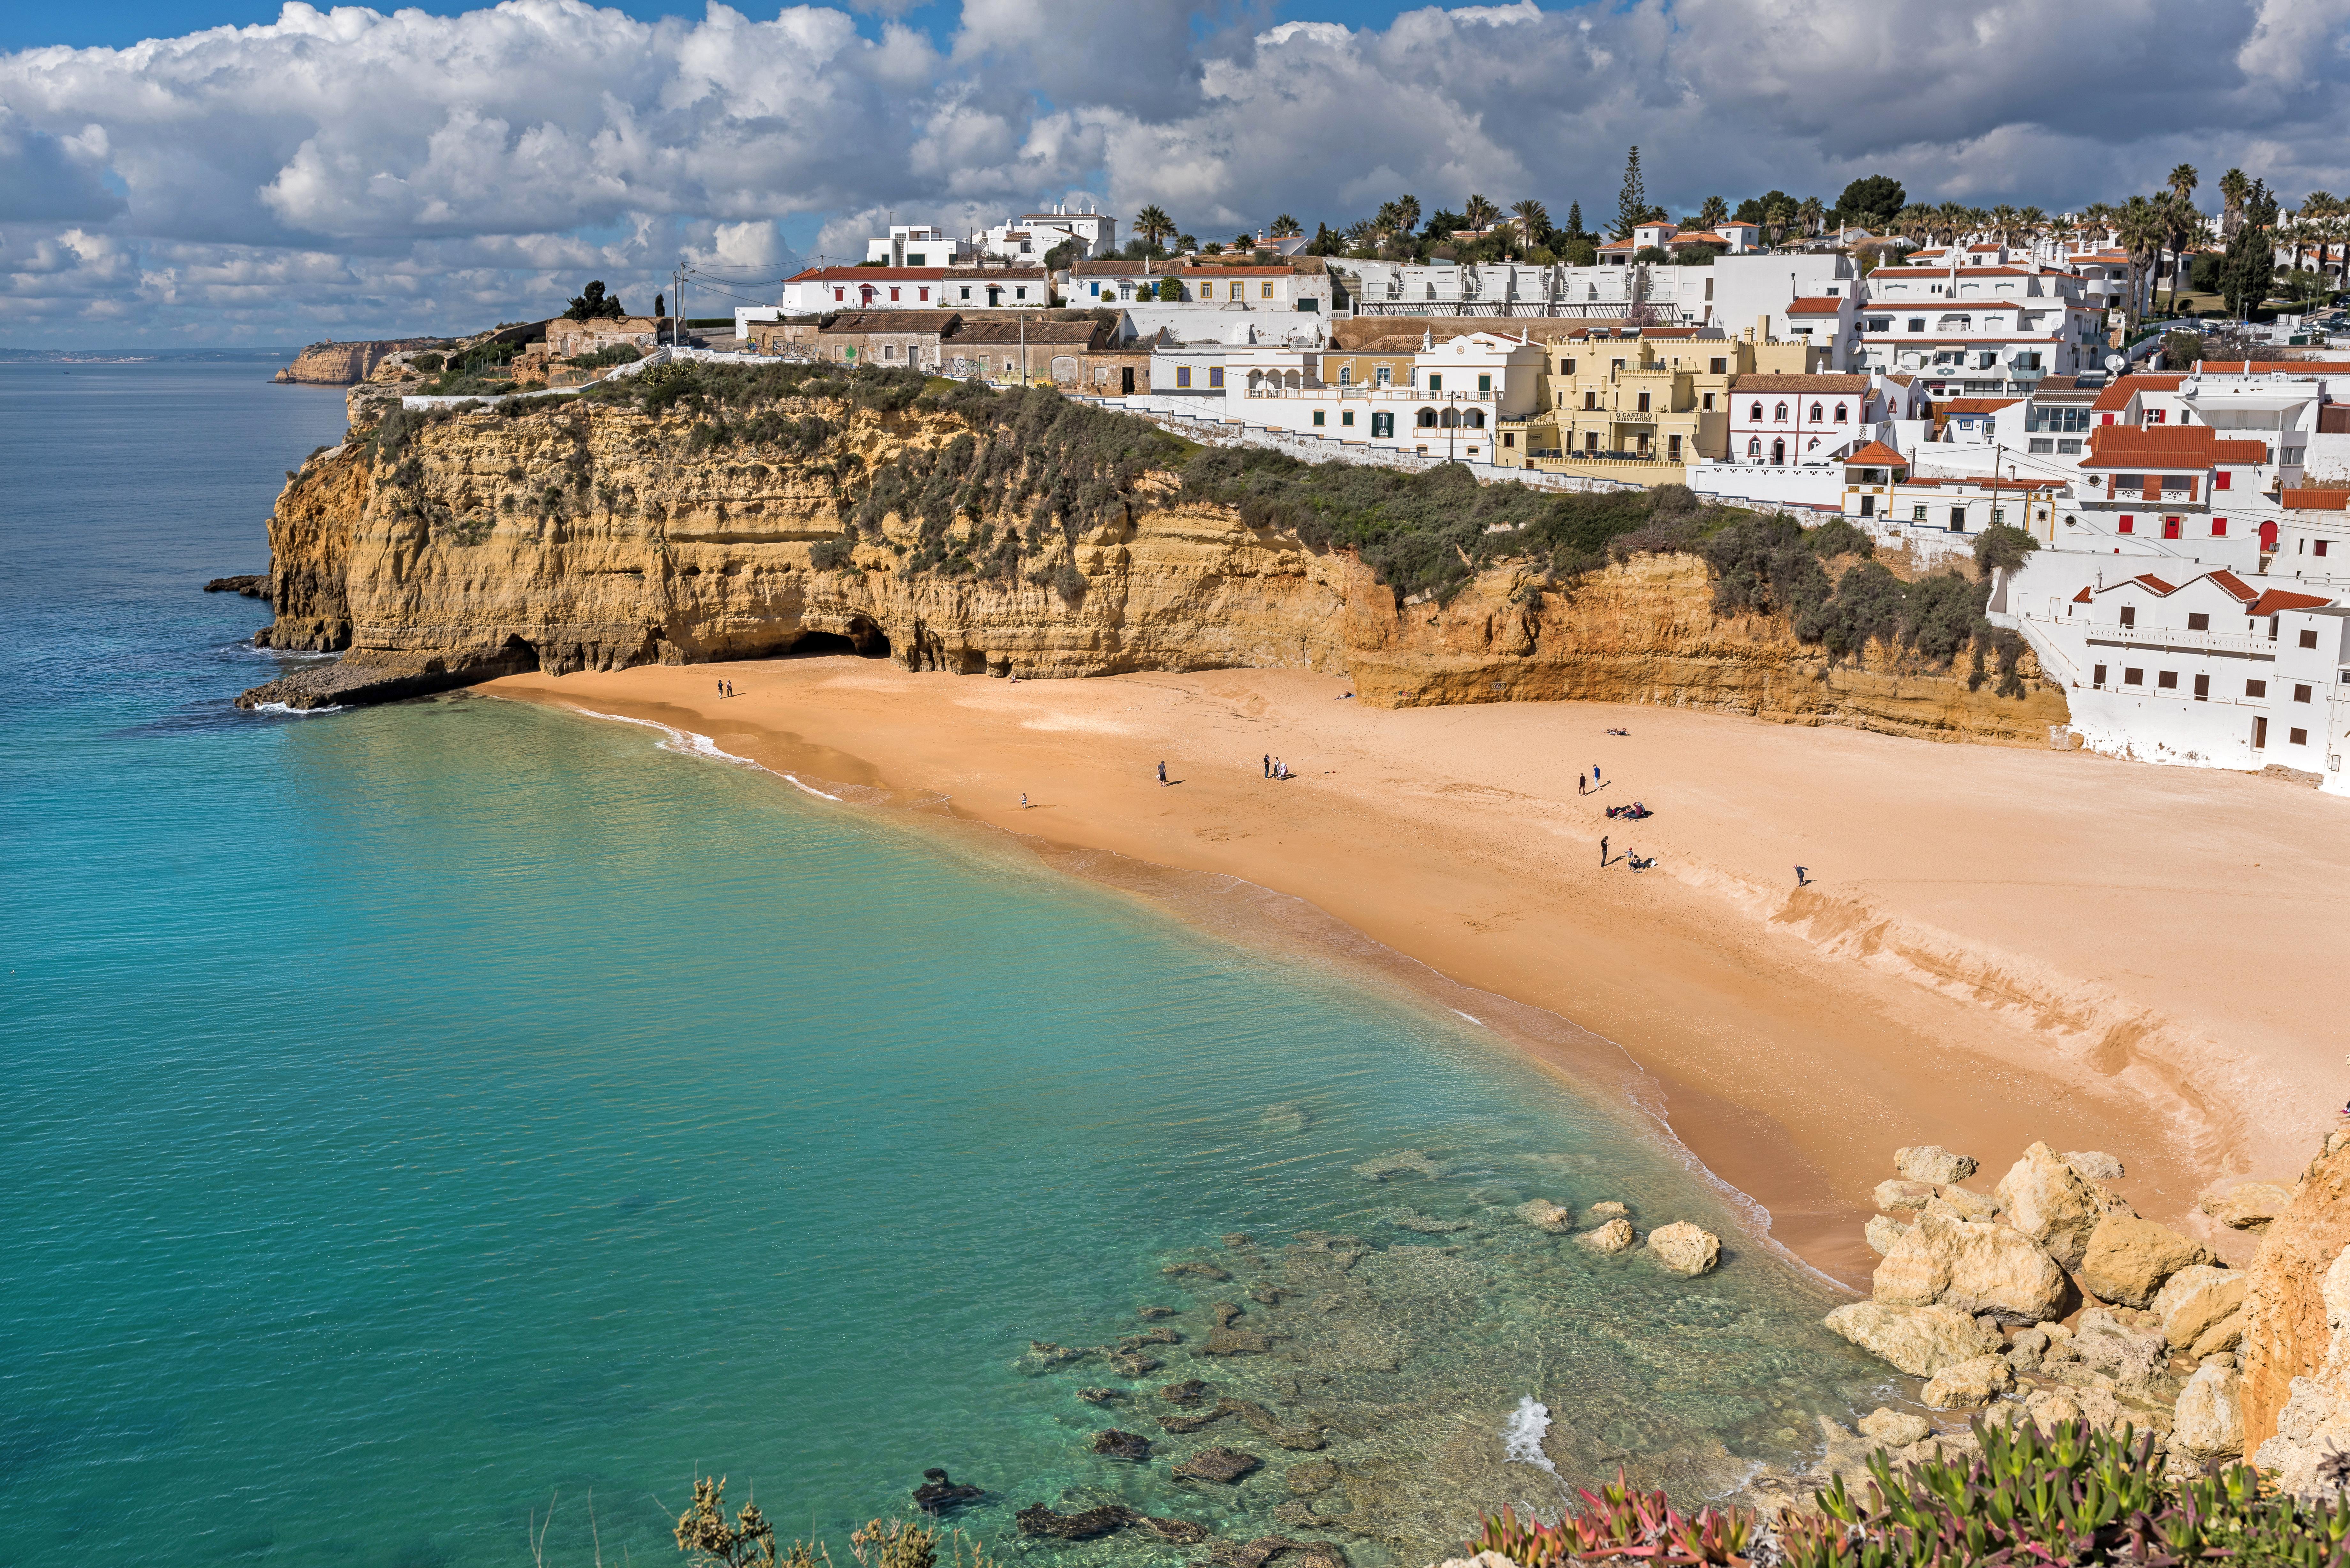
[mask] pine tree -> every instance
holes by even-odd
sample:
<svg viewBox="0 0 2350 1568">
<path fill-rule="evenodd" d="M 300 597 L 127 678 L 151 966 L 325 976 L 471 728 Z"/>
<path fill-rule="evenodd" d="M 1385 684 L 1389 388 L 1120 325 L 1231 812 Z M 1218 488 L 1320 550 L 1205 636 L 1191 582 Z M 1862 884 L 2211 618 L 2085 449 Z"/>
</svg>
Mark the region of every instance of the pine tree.
<svg viewBox="0 0 2350 1568">
<path fill-rule="evenodd" d="M 1615 227 L 1611 237 L 1619 242 L 1630 239 L 1638 225 L 1648 221 L 1649 206 L 1646 199 L 1640 170 L 1638 146 L 1629 149 Z"/>
<path fill-rule="evenodd" d="M 1581 238 L 1584 234 L 1581 219 L 1579 202 L 1571 202 L 1566 222 L 1563 232 L 1567 238 L 1572 239 Z"/>
</svg>

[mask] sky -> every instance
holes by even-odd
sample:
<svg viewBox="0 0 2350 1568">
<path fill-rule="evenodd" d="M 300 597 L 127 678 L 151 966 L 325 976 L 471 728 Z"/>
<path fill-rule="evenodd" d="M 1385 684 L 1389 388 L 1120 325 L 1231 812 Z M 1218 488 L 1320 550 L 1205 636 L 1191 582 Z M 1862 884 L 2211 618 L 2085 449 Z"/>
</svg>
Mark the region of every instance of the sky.
<svg viewBox="0 0 2350 1568">
<path fill-rule="evenodd" d="M 1202 240 L 1254 230 L 1282 213 L 1342 226 L 1408 191 L 1428 210 L 1534 196 L 1560 222 L 1575 202 L 1594 226 L 1613 212 L 1627 146 L 1639 145 L 1648 197 L 1679 213 L 1775 189 L 1832 202 L 1850 179 L 1890 173 L 1918 200 L 2066 208 L 2157 188 L 2179 161 L 2200 171 L 2204 206 L 2230 166 L 2265 179 L 2293 204 L 2314 189 L 2350 194 L 2350 0 L 1980 0 L 1967 7 L 1865 0 L 1659 0 L 1410 7 L 1313 0 L 871 0 L 752 9 L 538 0 L 380 10 L 243 0 L 78 0 L 0 16 L 0 347 L 253 346 L 467 330 L 554 314 L 591 277 L 641 311 L 681 262 L 709 277 L 685 298 L 690 314 L 722 316 L 815 255 L 854 256 L 891 221 L 979 226 L 1060 200 L 1119 215 L 1156 202 Z"/>
</svg>

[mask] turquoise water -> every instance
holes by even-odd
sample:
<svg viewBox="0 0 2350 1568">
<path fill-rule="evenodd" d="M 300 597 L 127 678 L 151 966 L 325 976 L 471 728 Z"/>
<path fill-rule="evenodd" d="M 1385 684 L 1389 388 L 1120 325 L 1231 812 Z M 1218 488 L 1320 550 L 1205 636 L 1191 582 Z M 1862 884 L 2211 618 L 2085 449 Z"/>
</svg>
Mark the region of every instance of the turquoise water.
<svg viewBox="0 0 2350 1568">
<path fill-rule="evenodd" d="M 281 470 L 340 431 L 334 394 L 265 386 L 255 367 L 0 368 L 7 769 L 0 789 L 0 1557 L 12 1563 L 478 1564 L 526 1562 L 525 1519 L 556 1500 L 547 1561 L 661 1562 L 697 1466 L 842 1552 L 852 1522 L 896 1510 L 930 1465 L 990 1489 L 964 1522 L 1016 1554 L 1081 1563 L 1197 1557 L 1126 1535 L 1080 1546 L 1017 1540 L 1013 1508 L 1115 1497 L 1243 1539 L 1274 1531 L 1338 1541 L 1357 1564 L 1423 1563 L 1502 1501 L 1551 1501 L 1554 1478 L 1505 1454 L 1502 1429 L 1523 1397 L 1549 1406 L 1548 1459 L 1575 1480 L 1620 1463 L 1691 1492 L 1725 1490 L 1868 1395 L 1879 1373 L 1817 1325 L 1829 1293 L 1738 1234 L 1731 1206 L 1669 1151 L 1517 1062 L 1487 1033 L 1351 970 L 1241 950 L 1120 894 L 1048 871 L 1013 843 L 952 836 L 667 748 L 652 732 L 470 696 L 300 720 L 235 713 L 226 700 L 276 667 L 238 641 L 267 615 L 256 603 L 194 592 L 203 576 L 263 566 L 261 524 Z M 1531 1195 L 1708 1224 L 1730 1243 L 1721 1272 L 1686 1282 L 1529 1228 L 1509 1211 Z M 1284 1449 L 1232 1417 L 1194 1437 L 1162 1432 L 1160 1385 L 1191 1376 L 1323 1435 L 1320 1451 Z M 1047 1367 L 1031 1340 L 1093 1348 L 1141 1330 L 1142 1305 L 1177 1308 L 1159 1368 L 1128 1378 L 1101 1358 Z M 1169 1463 L 1215 1441 L 1267 1461 L 1237 1488 L 1174 1481 Z M 1215 1302 L 1237 1303 L 1271 1354 L 1202 1356 Z M 1087 1435 L 1112 1425 L 1156 1440 L 1144 1464 L 1094 1457 Z"/>
</svg>

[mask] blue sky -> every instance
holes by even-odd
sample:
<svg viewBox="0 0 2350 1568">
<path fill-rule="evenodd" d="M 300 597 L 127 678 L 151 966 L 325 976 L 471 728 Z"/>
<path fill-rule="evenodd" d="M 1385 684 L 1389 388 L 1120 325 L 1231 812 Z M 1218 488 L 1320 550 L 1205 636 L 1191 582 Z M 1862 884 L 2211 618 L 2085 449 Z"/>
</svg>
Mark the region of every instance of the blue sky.
<svg viewBox="0 0 2350 1568">
<path fill-rule="evenodd" d="M 233 344 L 453 332 L 553 313 L 590 277 L 644 302 L 681 258 L 736 277 L 775 277 L 813 254 L 852 254 L 892 220 L 972 227 L 1057 198 L 1089 200 L 1121 218 L 1156 203 L 1200 237 L 1226 237 L 1284 213 L 1340 226 L 1409 192 L 1431 213 L 1476 194 L 1610 217 L 1628 145 L 1640 146 L 1648 198 L 1677 213 L 1776 189 L 1832 202 L 1851 179 L 1889 173 L 1917 200 L 2065 209 L 2158 188 L 2174 162 L 2199 168 L 2205 194 L 2235 165 L 2296 200 L 2316 188 L 2350 195 L 2350 0 L 1978 0 L 1965 8 L 1851 0 L 1611 0 L 1587 5 L 1347 5 L 1315 0 L 844 0 L 849 8 L 671 12 L 644 1 L 522 0 L 502 10 L 285 11 L 265 0 L 226 0 L 201 9 L 141 0 L 18 4 L 0 12 L 0 346 Z"/>
</svg>

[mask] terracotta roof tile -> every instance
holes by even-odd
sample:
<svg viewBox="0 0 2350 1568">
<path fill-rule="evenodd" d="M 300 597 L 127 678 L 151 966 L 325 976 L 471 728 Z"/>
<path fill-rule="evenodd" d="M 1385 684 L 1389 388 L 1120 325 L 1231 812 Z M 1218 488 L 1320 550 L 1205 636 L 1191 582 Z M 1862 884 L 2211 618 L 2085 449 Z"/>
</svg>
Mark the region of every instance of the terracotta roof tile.
<svg viewBox="0 0 2350 1568">
<path fill-rule="evenodd" d="M 2209 426 L 2098 426 L 2090 432 L 2090 453 L 2079 465 L 2084 468 L 2135 468 L 2176 470 L 2209 467 L 2215 463 L 2260 464 L 2267 461 L 2267 447 L 2259 441 L 2220 441 Z"/>
<path fill-rule="evenodd" d="M 1788 316 L 1808 315 L 1837 315 L 1849 301 L 1841 298 L 1829 296 L 1806 296 L 1794 299 L 1785 309 Z"/>
<path fill-rule="evenodd" d="M 1939 410 L 1945 413 L 1987 413 L 2021 402 L 2022 398 L 1959 398 L 1938 405 Z"/>
<path fill-rule="evenodd" d="M 2126 408 L 2134 394 L 2147 391 L 2176 391 L 2186 378 L 2180 375 L 2139 374 L 2124 376 L 2108 385 L 2093 404 L 2093 410 L 2118 411 Z"/>
<path fill-rule="evenodd" d="M 2282 610 L 2315 608 L 2330 605 L 2333 601 L 2327 597 L 2272 588 L 2262 593 L 2247 613 L 2253 617 L 2268 616 Z"/>
<path fill-rule="evenodd" d="M 2295 487 L 2283 489 L 2281 493 L 2281 502 L 2285 507 L 2305 510 L 2350 511 L 2350 490 Z"/>
<path fill-rule="evenodd" d="M 1855 374 L 1792 374 L 1750 373 L 1733 378 L 1731 389 L 1735 393 L 1814 392 L 1856 394 L 1866 392 L 1870 384 L 1869 376 Z"/>
<path fill-rule="evenodd" d="M 2206 574 L 2206 578 L 2240 601 L 2251 601 L 2256 597 L 2254 591 L 2232 572 L 2223 569 Z"/>
<path fill-rule="evenodd" d="M 887 334 L 935 334 L 951 330 L 958 318 L 956 312 L 946 310 L 909 310 L 901 311 L 843 311 L 819 330 L 826 334 L 882 333 Z"/>
<path fill-rule="evenodd" d="M 937 281 L 945 275 L 947 269 L 942 267 L 902 267 L 836 266 L 809 268 L 785 281 L 788 283 L 811 282 L 870 282 Z"/>
<path fill-rule="evenodd" d="M 1908 461 L 1897 451 L 1879 441 L 1873 441 L 1844 460 L 1846 466 L 1907 466 Z"/>
</svg>

